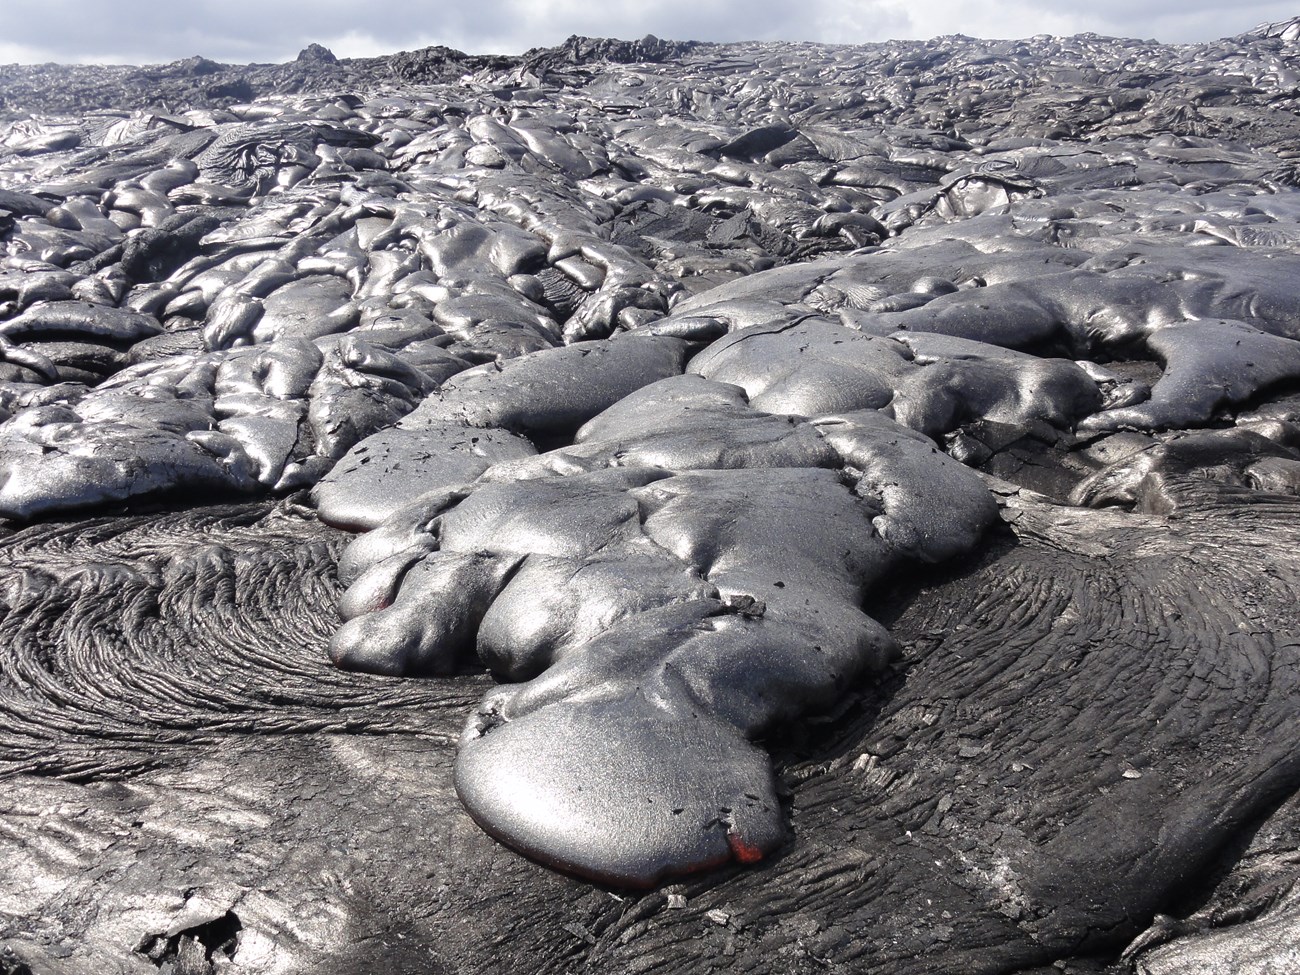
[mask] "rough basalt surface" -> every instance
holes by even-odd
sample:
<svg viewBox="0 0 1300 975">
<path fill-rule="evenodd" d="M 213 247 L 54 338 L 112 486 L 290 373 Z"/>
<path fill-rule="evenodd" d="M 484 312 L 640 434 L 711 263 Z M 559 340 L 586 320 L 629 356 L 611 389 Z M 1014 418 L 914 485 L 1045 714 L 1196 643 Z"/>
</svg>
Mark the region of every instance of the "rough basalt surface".
<svg viewBox="0 0 1300 975">
<path fill-rule="evenodd" d="M 1300 727 L 1300 555 L 1300 26 L 1293 20 L 1209 44 L 1173 46 L 1094 36 L 859 45 L 711 44 L 578 38 L 517 57 L 473 57 L 443 48 L 346 60 L 315 44 L 288 65 L 226 66 L 198 57 L 150 68 L 0 67 L 0 243 L 0 972 L 625 972 L 1276 973 L 1300 965 Z"/>
</svg>

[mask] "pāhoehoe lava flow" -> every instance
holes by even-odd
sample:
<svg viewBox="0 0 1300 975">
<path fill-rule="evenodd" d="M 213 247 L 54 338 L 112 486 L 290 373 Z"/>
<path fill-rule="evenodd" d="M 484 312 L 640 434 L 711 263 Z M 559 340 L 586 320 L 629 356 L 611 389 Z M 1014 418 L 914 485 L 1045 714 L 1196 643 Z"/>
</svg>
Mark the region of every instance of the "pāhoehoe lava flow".
<svg viewBox="0 0 1300 975">
<path fill-rule="evenodd" d="M 229 67 L 198 59 L 150 69 L 70 69 L 64 88 L 39 92 L 19 67 L 0 68 L 9 115 L 0 135 L 0 550 L 0 773 L 19 797 L 0 809 L 4 857 L 39 850 L 0 894 L 0 971 L 154 970 L 169 959 L 255 972 L 365 968 L 367 866 L 321 868 L 351 844 L 379 862 L 409 864 L 422 804 L 456 823 L 451 788 L 483 831 L 546 865 L 627 891 L 689 876 L 737 971 L 770 971 L 778 928 L 807 913 L 807 955 L 864 971 L 1004 972 L 1135 961 L 1145 971 L 1270 971 L 1299 932 L 1300 764 L 1292 753 L 1300 659 L 1294 603 L 1300 584 L 1300 21 L 1179 48 L 1103 37 L 907 42 L 857 46 L 588 41 L 511 58 L 472 58 L 444 49 L 352 62 L 313 47 L 293 66 Z M 653 896 L 627 895 L 638 906 L 565 924 L 594 962 L 694 965 Z M 118 821 L 153 823 L 166 840 L 130 839 L 132 865 L 165 848 L 162 885 L 189 892 L 141 909 L 142 867 L 88 873 L 87 857 L 114 856 Z M 591 889 L 567 878 L 530 874 L 529 916 L 543 928 Z M 178 867 L 189 844 L 214 849 L 257 823 L 280 837 L 235 864 Z M 448 905 L 457 870 L 533 871 L 483 846 L 430 856 Z M 498 949 L 464 947 L 446 969 L 481 972 L 505 963 Z M 378 914 L 433 895 L 415 882 L 370 895 Z M 559 971 L 573 959 L 541 939 L 522 971 Z M 56 839 L 31 826 L 31 810 L 55 803 Z M 185 793 L 186 774 L 215 782 L 211 807 Z M 849 932 L 870 922 L 893 938 L 869 944 Z M 70 906 L 90 896 L 106 905 L 93 919 Z M 441 929 L 421 914 L 413 944 Z M 302 863 L 269 860 L 288 843 Z"/>
</svg>

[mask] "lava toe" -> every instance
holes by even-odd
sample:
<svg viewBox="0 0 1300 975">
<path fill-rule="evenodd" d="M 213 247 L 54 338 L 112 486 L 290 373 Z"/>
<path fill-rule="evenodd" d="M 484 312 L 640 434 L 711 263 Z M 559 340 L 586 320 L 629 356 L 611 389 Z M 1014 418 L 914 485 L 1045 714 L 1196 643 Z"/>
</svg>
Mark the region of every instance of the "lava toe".
<svg viewBox="0 0 1300 975">
<path fill-rule="evenodd" d="M 501 722 L 484 713 L 473 720 L 462 741 L 455 772 L 456 789 L 472 817 L 492 836 L 544 863 L 600 882 L 629 887 L 650 887 L 665 877 L 713 867 L 732 859 L 751 864 L 778 847 L 786 834 L 767 757 L 732 729 L 686 707 L 649 700 L 635 687 L 617 696 L 561 701 L 513 721 Z"/>
</svg>

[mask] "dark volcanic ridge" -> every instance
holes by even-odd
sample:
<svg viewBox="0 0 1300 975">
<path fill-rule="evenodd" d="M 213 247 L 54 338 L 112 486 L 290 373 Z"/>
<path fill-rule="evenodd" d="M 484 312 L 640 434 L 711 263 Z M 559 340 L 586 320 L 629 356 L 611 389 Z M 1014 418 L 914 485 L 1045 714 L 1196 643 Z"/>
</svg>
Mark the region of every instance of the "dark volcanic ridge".
<svg viewBox="0 0 1300 975">
<path fill-rule="evenodd" d="M 586 40 L 499 60 L 439 49 L 347 62 L 314 45 L 292 64 L 233 68 L 197 58 L 151 69 L 11 68 L 0 163 L 0 972 L 639 972 L 1252 973 L 1291 971 L 1300 937 L 1300 624 L 1300 133 L 1300 19 L 1209 44 L 1173 46 L 1096 36 L 833 45 Z"/>
<path fill-rule="evenodd" d="M 936 121 L 901 111 L 902 106 L 870 97 L 871 82 L 905 76 L 922 108 L 954 118 L 995 107 L 952 87 L 1014 89 L 1018 102 L 1031 93 L 1051 100 L 1051 88 L 1074 81 L 1116 92 L 1116 105 L 1089 104 L 1083 118 L 1071 117 L 1065 135 L 1087 134 L 1095 124 L 1152 91 L 1175 103 L 1214 107 L 1239 103 L 1293 110 L 1296 85 L 1286 75 L 1269 82 L 1299 40 L 1294 21 L 1285 21 L 1209 43 L 1172 45 L 1086 34 L 1071 38 L 984 40 L 956 35 L 925 41 L 892 41 L 846 46 L 863 72 L 859 119 L 905 124 Z M 369 58 L 339 58 L 320 44 L 310 44 L 291 63 L 228 65 L 198 55 L 161 65 L 0 65 L 0 118 L 28 115 L 150 111 L 173 113 L 205 108 L 227 108 L 262 96 L 376 92 L 399 86 L 451 83 L 496 84 L 505 91 L 530 88 L 551 71 L 569 72 L 553 81 L 577 87 L 591 80 L 592 69 L 604 63 L 669 63 L 697 49 L 721 60 L 766 45 L 664 41 L 651 35 L 636 41 L 574 36 L 556 47 L 532 49 L 521 55 L 473 55 L 440 45 Z M 1040 69 L 1026 75 L 1017 62 L 1032 55 Z M 792 44 L 790 48 L 822 48 L 828 45 Z M 1063 99 L 1057 109 L 1072 105 Z"/>
<path fill-rule="evenodd" d="M 532 49 L 521 55 L 471 55 L 442 45 L 368 58 L 339 58 L 323 45 L 311 43 L 291 62 L 279 64 L 223 64 L 198 55 L 161 65 L 0 65 L 0 118 L 32 114 L 66 114 L 144 109 L 175 113 L 198 108 L 223 108 L 262 96 L 337 92 L 364 93 L 398 85 L 427 85 L 450 82 L 481 73 L 517 71 L 520 75 L 596 63 L 664 62 L 702 45 L 697 42 L 670 42 L 650 36 L 637 41 L 573 36 L 557 47 Z"/>
</svg>

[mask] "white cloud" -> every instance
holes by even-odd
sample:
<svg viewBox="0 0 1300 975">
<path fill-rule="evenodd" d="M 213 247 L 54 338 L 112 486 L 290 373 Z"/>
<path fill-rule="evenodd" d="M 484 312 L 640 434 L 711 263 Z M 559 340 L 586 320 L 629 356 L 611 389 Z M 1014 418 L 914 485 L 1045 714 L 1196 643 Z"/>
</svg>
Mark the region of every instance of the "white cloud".
<svg viewBox="0 0 1300 975">
<path fill-rule="evenodd" d="M 375 57 L 393 53 L 393 48 L 391 42 L 378 39 L 371 34 L 353 30 L 340 35 L 331 37 L 322 37 L 318 42 L 331 50 L 338 58 L 362 58 Z M 427 46 L 433 42 L 418 36 L 412 39 L 412 47 Z"/>
<path fill-rule="evenodd" d="M 24 44 L 4 41 L 0 41 L 0 64 L 32 64 L 60 60 L 59 56 L 52 51 L 40 47 Z"/>
<path fill-rule="evenodd" d="M 1294 0 L 1268 0 L 1227 5 L 1220 0 L 1089 0 L 801 0 L 475 0 L 431 6 L 417 0 L 192 0 L 161 8 L 152 0 L 0 0 L 0 61 L 108 61 L 155 64 L 197 54 L 228 62 L 284 60 L 313 41 L 326 44 L 340 56 L 371 56 L 440 43 L 473 53 L 520 53 L 529 47 L 554 45 L 571 34 L 636 38 L 649 32 L 668 39 L 714 41 L 780 39 L 854 43 L 958 33 L 987 37 L 1025 37 L 1040 33 L 1061 34 L 1091 31 L 1172 41 L 1209 40 L 1294 15 Z"/>
<path fill-rule="evenodd" d="M 964 0 L 929 0 L 923 3 L 908 3 L 904 1 L 895 5 L 908 20 L 912 29 L 909 37 L 924 38 L 956 33 L 985 38 L 1024 38 L 1039 34 L 1066 35 L 1095 29 L 1079 4 L 1021 2 L 1021 0 L 1005 0 L 995 3 L 977 3 Z"/>
</svg>

